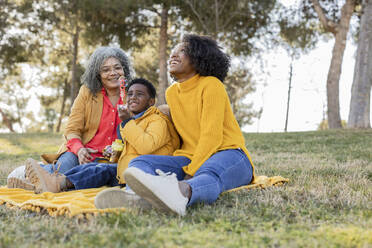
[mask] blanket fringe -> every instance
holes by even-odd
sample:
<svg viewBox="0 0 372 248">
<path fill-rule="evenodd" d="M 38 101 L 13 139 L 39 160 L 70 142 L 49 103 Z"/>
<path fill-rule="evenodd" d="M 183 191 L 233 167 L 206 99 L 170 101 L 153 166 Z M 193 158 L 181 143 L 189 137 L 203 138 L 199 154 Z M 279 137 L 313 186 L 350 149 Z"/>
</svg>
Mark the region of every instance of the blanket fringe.
<svg viewBox="0 0 372 248">
<path fill-rule="evenodd" d="M 91 219 L 103 213 L 119 213 L 127 210 L 124 208 L 98 209 L 94 207 L 94 198 L 98 192 L 108 187 L 95 188 L 91 189 L 79 190 L 57 193 L 46 192 L 41 194 L 35 194 L 34 192 L 22 189 L 8 188 L 3 185 L 0 189 L 0 205 L 4 205 L 10 209 L 18 209 L 32 211 L 38 213 L 47 213 L 52 217 L 63 216 L 80 219 Z M 265 176 L 258 176 L 251 184 L 232 189 L 223 193 L 241 191 L 239 190 L 262 189 L 273 186 L 281 186 L 290 181 L 289 180 L 280 176 L 269 177 Z"/>
</svg>

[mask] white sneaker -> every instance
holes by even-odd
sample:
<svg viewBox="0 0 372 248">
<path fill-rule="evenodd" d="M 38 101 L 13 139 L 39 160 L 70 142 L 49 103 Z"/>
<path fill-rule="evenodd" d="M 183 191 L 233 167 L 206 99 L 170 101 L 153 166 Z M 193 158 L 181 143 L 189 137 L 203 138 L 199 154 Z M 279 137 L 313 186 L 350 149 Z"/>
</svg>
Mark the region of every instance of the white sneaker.
<svg viewBox="0 0 372 248">
<path fill-rule="evenodd" d="M 148 210 L 152 208 L 151 204 L 136 194 L 131 190 L 125 190 L 117 188 L 109 188 L 101 191 L 97 194 L 95 198 L 94 203 L 97 209 L 114 208 L 119 208 L 123 207 L 128 208 L 139 208 L 144 210 Z"/>
<path fill-rule="evenodd" d="M 158 169 L 156 171 L 160 176 L 156 176 L 146 173 L 139 169 L 134 167 L 130 167 L 124 172 L 124 176 L 125 180 L 132 190 L 152 204 L 156 208 L 164 211 L 176 213 L 182 216 L 186 215 L 186 206 L 188 202 L 188 198 L 183 196 L 180 190 L 178 185 L 178 181 L 175 174 L 167 174 Z"/>
<path fill-rule="evenodd" d="M 23 180 L 27 179 L 25 177 L 25 167 L 27 166 L 23 165 L 21 166 L 20 166 L 16 168 L 8 175 L 8 179 L 11 178 L 17 178 Z"/>
</svg>

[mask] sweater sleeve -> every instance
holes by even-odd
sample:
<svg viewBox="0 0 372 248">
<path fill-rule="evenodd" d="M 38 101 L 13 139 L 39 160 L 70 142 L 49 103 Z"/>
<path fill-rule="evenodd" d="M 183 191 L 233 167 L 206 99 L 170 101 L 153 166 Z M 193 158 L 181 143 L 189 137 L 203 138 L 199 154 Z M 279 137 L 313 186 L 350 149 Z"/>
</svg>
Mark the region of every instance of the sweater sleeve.
<svg viewBox="0 0 372 248">
<path fill-rule="evenodd" d="M 146 154 L 150 154 L 157 150 L 166 144 L 169 140 L 169 134 L 168 134 L 166 121 L 159 117 L 149 123 L 149 125 L 144 129 L 138 125 L 137 125 L 135 120 L 130 120 L 124 127 L 120 129 L 121 134 L 128 143 L 133 146 L 138 153 L 142 155 Z"/>
<path fill-rule="evenodd" d="M 208 82 L 203 90 L 202 97 L 202 107 L 200 123 L 200 137 L 192 158 L 191 163 L 182 168 L 186 174 L 193 175 L 202 165 L 206 160 L 214 154 L 223 142 L 223 126 L 225 109 L 225 105 L 227 98 L 227 94 L 223 84 L 219 82 Z M 213 78 L 212 80 L 218 80 Z"/>
<path fill-rule="evenodd" d="M 82 140 L 75 138 L 71 138 L 73 139 L 68 140 L 66 145 L 69 152 L 73 152 L 76 156 L 77 154 L 80 149 L 80 148 L 84 147 L 84 146 L 81 141 Z"/>
</svg>

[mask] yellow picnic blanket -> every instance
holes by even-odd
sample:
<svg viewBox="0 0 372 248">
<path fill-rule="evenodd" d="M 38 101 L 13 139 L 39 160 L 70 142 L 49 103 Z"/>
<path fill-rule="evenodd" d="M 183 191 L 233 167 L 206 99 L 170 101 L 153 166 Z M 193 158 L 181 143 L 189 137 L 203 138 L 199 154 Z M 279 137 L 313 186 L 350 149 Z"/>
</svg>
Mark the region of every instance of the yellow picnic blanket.
<svg viewBox="0 0 372 248">
<path fill-rule="evenodd" d="M 58 193 L 53 193 L 47 192 L 39 194 L 36 194 L 32 191 L 15 188 L 7 188 L 5 185 L 0 188 L 0 205 L 4 204 L 10 208 L 17 208 L 39 212 L 46 212 L 51 216 L 56 217 L 54 216 L 64 215 L 70 217 L 89 218 L 100 213 L 111 212 L 125 211 L 125 208 L 107 209 L 97 209 L 94 205 L 94 199 L 97 193 L 108 187 L 105 187 L 70 191 Z M 247 190 L 255 188 L 266 188 L 272 186 L 279 186 L 289 181 L 290 180 L 279 176 L 270 177 L 264 176 L 258 176 L 253 183 L 227 191 L 230 192 L 241 190 Z"/>
</svg>

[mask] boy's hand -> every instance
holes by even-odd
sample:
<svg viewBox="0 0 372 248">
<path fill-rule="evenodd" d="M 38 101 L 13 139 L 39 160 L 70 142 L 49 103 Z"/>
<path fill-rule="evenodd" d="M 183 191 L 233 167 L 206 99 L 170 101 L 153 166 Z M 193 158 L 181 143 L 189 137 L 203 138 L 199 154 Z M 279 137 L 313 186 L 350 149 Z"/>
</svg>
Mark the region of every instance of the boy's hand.
<svg viewBox="0 0 372 248">
<path fill-rule="evenodd" d="M 159 106 L 158 105 L 158 109 L 164 114 L 168 116 L 171 121 L 170 107 L 169 109 L 169 106 L 167 104 L 163 104 Z"/>
<path fill-rule="evenodd" d="M 104 157 L 109 158 L 111 157 L 112 153 L 112 147 L 111 145 L 107 145 L 104 149 L 102 154 L 103 154 Z"/>
<path fill-rule="evenodd" d="M 127 105 L 118 105 L 118 114 L 121 121 L 123 121 L 131 117 L 132 115 L 130 111 L 128 109 Z"/>
</svg>

